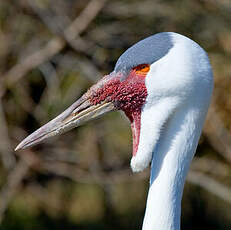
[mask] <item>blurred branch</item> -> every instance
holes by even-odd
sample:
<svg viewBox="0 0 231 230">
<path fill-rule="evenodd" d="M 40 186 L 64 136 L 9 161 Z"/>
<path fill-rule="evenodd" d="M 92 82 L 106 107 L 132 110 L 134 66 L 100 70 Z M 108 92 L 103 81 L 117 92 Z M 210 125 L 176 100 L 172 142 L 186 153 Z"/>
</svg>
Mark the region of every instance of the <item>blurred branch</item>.
<svg viewBox="0 0 231 230">
<path fill-rule="evenodd" d="M 1 202 L 0 203 L 0 223 L 2 222 L 6 209 L 7 209 L 10 202 L 14 196 L 18 191 L 21 185 L 21 183 L 26 174 L 27 174 L 29 167 L 28 163 L 26 163 L 22 158 L 17 164 L 15 168 L 12 170 L 7 179 L 7 183 L 5 185 L 2 189 L 0 193 Z"/>
<path fill-rule="evenodd" d="M 42 9 L 37 5 L 35 1 L 30 0 L 28 2 L 34 11 L 48 28 L 50 30 L 58 36 L 67 42 L 71 47 L 77 51 L 82 51 L 87 50 L 88 45 L 85 41 L 81 39 L 79 35 L 81 31 L 77 33 L 75 37 L 73 39 L 69 39 L 67 34 L 64 32 L 66 32 L 65 28 L 69 28 L 67 27 L 68 23 L 69 25 L 71 24 L 70 20 L 67 15 L 66 15 L 62 12 L 60 16 L 60 10 L 58 15 L 53 14 L 55 13 L 51 13 L 49 9 L 48 10 L 43 8 Z M 79 23 L 79 17 L 77 17 L 77 18 Z"/>
<path fill-rule="evenodd" d="M 87 27 L 90 23 L 97 15 L 98 13 L 104 5 L 106 1 L 107 0 L 93 0 L 89 2 L 89 3 L 81 13 L 81 15 L 75 19 L 67 29 L 64 29 L 65 25 L 67 24 L 69 20 L 65 14 L 52 16 L 49 12 L 42 9 L 42 10 L 36 5 L 34 1 L 29 1 L 30 4 L 33 9 L 36 13 L 47 26 L 49 28 L 54 32 L 60 35 L 60 33 L 69 44 L 72 47 L 76 50 L 82 50 L 87 48 L 87 45 L 79 36 Z M 64 30 L 63 34 L 62 35 L 62 30 Z"/>
<path fill-rule="evenodd" d="M 135 181 L 139 180 L 143 180 L 143 179 L 148 177 L 150 171 L 146 170 L 142 173 L 141 173 L 134 175 L 131 171 L 131 169 L 123 169 L 115 171 L 108 172 L 106 173 L 101 170 L 94 171 L 94 173 L 90 173 L 89 171 L 85 170 L 79 168 L 75 165 L 68 164 L 55 161 L 52 161 L 52 165 L 49 161 L 41 161 L 37 166 L 37 170 L 42 171 L 40 170 L 47 172 L 60 176 L 68 178 L 78 183 L 95 184 L 105 185 L 106 184 L 112 184 L 135 180 Z"/>
<path fill-rule="evenodd" d="M 222 184 L 218 182 L 214 179 L 212 177 L 208 176 L 203 173 L 194 171 L 190 171 L 187 177 L 187 181 L 191 183 L 199 186 L 203 188 L 209 192 L 215 195 L 221 199 L 229 203 L 231 203 L 231 189 L 223 184 Z"/>
<path fill-rule="evenodd" d="M 202 172 L 206 174 L 212 175 L 216 177 L 223 178 L 227 178 L 231 175 L 230 174 L 229 164 L 224 164 L 226 163 L 207 157 L 194 157 L 190 167 L 193 171 L 198 171 Z M 213 169 L 216 168 L 216 170 Z"/>
<path fill-rule="evenodd" d="M 39 162 L 37 157 L 32 153 L 34 152 L 26 151 L 21 155 L 20 159 L 14 168 L 9 174 L 7 178 L 7 180 L 0 192 L 0 224 L 4 218 L 4 214 L 7 209 L 9 204 L 14 197 L 20 189 L 23 180 L 26 176 L 30 168 L 33 167 Z"/>
<path fill-rule="evenodd" d="M 61 38 L 57 36 L 48 42 L 46 46 L 30 55 L 22 60 L 14 66 L 4 75 L 5 81 L 7 87 L 11 86 L 23 77 L 23 76 L 34 68 L 46 61 L 59 52 L 65 47 L 66 42 Z M 71 41 L 84 31 L 91 22 L 97 15 L 103 6 L 106 0 L 91 0 L 85 8 L 77 18 L 72 22 L 70 26 L 65 29 L 64 34 L 68 39 L 68 41 Z M 2 89 L 0 93 L 0 97 L 4 95 L 6 89 Z"/>
<path fill-rule="evenodd" d="M 60 83 L 60 79 L 57 76 L 57 72 L 56 70 L 50 62 L 46 62 L 42 64 L 39 68 L 43 75 L 46 82 L 46 86 L 47 86 L 42 93 L 40 99 L 39 103 L 38 103 L 33 111 L 33 115 L 40 121 L 46 121 L 47 117 L 47 114 L 43 109 L 41 105 L 48 101 L 52 103 L 53 98 L 56 98 L 58 101 L 61 97 L 61 94 L 59 90 L 58 89 Z"/>
<path fill-rule="evenodd" d="M 49 172 L 59 176 L 65 177 L 70 179 L 78 183 L 97 184 L 103 185 L 119 183 L 148 179 L 149 175 L 149 170 L 145 170 L 144 172 L 136 174 L 132 174 L 131 169 L 126 169 L 115 171 L 105 173 L 101 171 L 96 173 L 91 174 L 88 171 L 82 170 L 73 165 L 62 163 L 56 161 L 51 163 L 43 161 L 39 164 L 40 170 Z M 190 171 L 187 177 L 188 182 L 199 186 L 223 200 L 227 202 L 231 203 L 231 189 L 213 178 L 201 172 L 193 170 Z"/>
<path fill-rule="evenodd" d="M 90 2 L 82 12 L 80 16 L 76 18 L 70 26 L 66 29 L 64 33 L 65 35 L 68 39 L 70 41 L 74 40 L 77 36 L 85 30 L 90 23 L 97 15 L 104 5 L 106 1 L 107 0 L 91 0 Z"/>
<path fill-rule="evenodd" d="M 22 60 L 17 64 L 10 69 L 4 76 L 7 87 L 11 86 L 23 77 L 23 76 L 36 67 L 49 59 L 57 53 L 65 46 L 65 43 L 61 38 L 57 37 L 49 41 L 45 47 L 35 52 Z M 2 91 L 0 97 L 3 96 L 4 92 L 5 91 Z"/>
<path fill-rule="evenodd" d="M 217 114 L 213 104 L 211 106 L 208 115 L 206 124 L 204 129 L 204 133 L 208 139 L 212 147 L 223 157 L 230 163 L 231 163 L 231 134 L 225 127 L 222 121 Z"/>
<path fill-rule="evenodd" d="M 45 171 L 60 176 L 68 178 L 78 183 L 96 184 L 105 185 L 109 185 L 117 183 L 121 183 L 131 181 L 145 180 L 149 178 L 149 169 L 148 169 L 141 173 L 135 174 L 132 173 L 130 168 L 128 169 L 124 169 L 103 173 L 102 169 L 95 171 L 91 174 L 89 171 L 83 170 L 77 167 L 73 164 L 69 164 L 56 161 L 52 161 L 52 164 L 47 161 L 42 161 L 39 165 L 39 170 Z M 197 170 L 190 170 L 190 171 L 187 177 L 188 182 L 199 186 L 223 200 L 227 202 L 231 203 L 231 189 L 227 186 L 219 182 L 212 177 L 204 173 Z M 208 158 L 206 161 L 208 162 Z"/>
<path fill-rule="evenodd" d="M 155 1 L 155 3 L 151 0 L 146 0 L 141 2 L 139 1 L 128 2 L 122 1 L 118 1 L 112 2 L 109 6 L 105 8 L 105 10 L 108 14 L 117 16 L 119 18 L 124 17 L 122 18 L 126 18 L 134 16 L 142 16 L 149 17 L 154 13 L 157 15 L 162 15 L 176 17 L 175 13 L 169 5 L 165 5 L 160 1 Z"/>
<path fill-rule="evenodd" d="M 6 122 L 4 113 L 1 98 L 0 101 L 0 139 L 0 152 L 3 164 L 5 168 L 9 170 L 10 169 L 14 166 L 15 162 L 15 159 L 13 154 L 11 150 L 11 145 L 10 140 L 8 134 L 8 130 Z"/>
<path fill-rule="evenodd" d="M 7 72 L 1 80 L 1 84 L 0 99 L 6 91 L 6 88 L 11 86 L 19 80 L 26 74 L 30 71 L 48 60 L 63 49 L 66 43 L 64 39 L 58 36 L 48 42 L 44 48 L 37 50 L 32 54 L 20 61 Z M 1 200 L 0 207 L 0 223 L 2 220 L 5 212 L 10 202 L 20 187 L 23 180 L 27 174 L 28 170 L 34 163 L 34 159 L 31 159 L 35 156 L 31 153 L 29 158 L 25 156 L 19 160 L 15 167 L 10 173 L 5 184 L 0 193 Z M 82 12 L 64 32 L 66 38 L 67 37 L 69 42 L 77 37 L 81 33 L 85 30 L 90 23 L 96 16 L 104 4 L 105 0 L 91 0 Z M 7 128 L 4 117 L 1 104 L 0 105 L 0 117 L 1 125 L 0 129 L 1 135 L 5 138 L 4 143 L 0 145 L 0 149 L 2 146 L 1 153 L 3 154 L 3 158 L 4 164 L 8 164 L 7 160 L 9 160 L 10 154 L 9 155 L 10 148 L 10 144 L 6 134 L 7 132 Z"/>
<path fill-rule="evenodd" d="M 109 172 L 105 172 L 101 170 L 97 170 L 97 172 L 91 173 L 89 171 L 81 169 L 73 161 L 71 164 L 67 163 L 60 162 L 53 160 L 51 164 L 49 160 L 47 160 L 40 158 L 30 151 L 31 152 L 25 152 L 23 156 L 14 169 L 9 175 L 7 179 L 7 182 L 0 192 L 1 201 L 0 204 L 0 223 L 2 219 L 4 214 L 10 202 L 18 191 L 20 187 L 23 180 L 27 174 L 29 169 L 32 168 L 40 172 L 45 172 L 54 174 L 58 176 L 64 177 L 74 181 L 78 183 L 97 184 L 104 186 L 119 183 L 148 179 L 149 175 L 149 170 L 146 170 L 142 173 L 136 174 L 132 174 L 131 169 L 123 169 Z M 231 203 L 231 189 L 212 178 L 212 177 L 198 171 L 191 170 L 187 177 L 187 181 L 191 183 L 199 186 L 203 188 L 207 191 L 213 194 L 227 202 Z"/>
<path fill-rule="evenodd" d="M 49 0 L 49 1 L 52 5 L 52 7 L 46 6 L 47 7 L 41 6 L 41 2 L 35 1 L 33 0 L 29 0 L 27 1 L 29 5 L 38 16 L 41 20 L 49 29 L 51 31 L 56 34 L 57 34 L 61 35 L 63 32 L 63 28 L 67 27 L 71 22 L 71 21 L 67 12 L 65 12 L 65 9 L 64 4 L 61 4 L 61 6 L 59 1 L 56 1 L 59 3 L 55 5 L 52 4 L 52 0 Z M 58 11 L 59 13 L 57 16 L 57 9 L 61 9 Z"/>
</svg>

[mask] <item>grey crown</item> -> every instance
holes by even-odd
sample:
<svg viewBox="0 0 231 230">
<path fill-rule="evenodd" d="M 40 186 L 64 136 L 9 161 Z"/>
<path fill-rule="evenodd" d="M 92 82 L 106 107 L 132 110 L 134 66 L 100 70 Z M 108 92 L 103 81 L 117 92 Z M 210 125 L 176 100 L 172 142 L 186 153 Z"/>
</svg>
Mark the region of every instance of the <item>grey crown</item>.
<svg viewBox="0 0 231 230">
<path fill-rule="evenodd" d="M 143 64 L 151 64 L 155 62 L 166 55 L 173 46 L 173 42 L 171 37 L 171 33 L 167 32 L 163 32 L 151 36 L 140 41 L 135 44 L 125 51 L 119 58 L 115 66 L 115 72 L 127 72 L 132 68 L 138 65 Z"/>
</svg>

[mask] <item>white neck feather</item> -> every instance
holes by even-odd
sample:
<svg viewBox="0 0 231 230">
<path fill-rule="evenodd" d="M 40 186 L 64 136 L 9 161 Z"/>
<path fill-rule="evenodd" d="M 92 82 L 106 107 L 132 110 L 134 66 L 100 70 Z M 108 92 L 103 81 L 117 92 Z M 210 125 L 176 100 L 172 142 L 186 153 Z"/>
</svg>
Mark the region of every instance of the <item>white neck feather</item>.
<svg viewBox="0 0 231 230">
<path fill-rule="evenodd" d="M 189 167 L 191 161 L 195 152 L 206 113 L 202 113 L 195 107 L 193 108 L 190 104 L 190 107 L 186 105 L 182 107 L 172 115 L 165 125 L 165 127 L 154 152 L 152 160 L 150 185 L 145 216 L 143 226 L 143 230 L 180 230 L 180 225 L 181 201 L 185 180 Z"/>
<path fill-rule="evenodd" d="M 152 160 L 150 185 L 145 216 L 143 226 L 143 230 L 180 230 L 181 201 L 185 180 L 190 164 L 195 152 L 210 101 L 213 85 L 213 78 L 210 64 L 207 55 L 200 46 L 191 40 L 181 35 L 173 33 L 169 33 L 174 41 L 174 46 L 163 58 L 152 64 L 145 81 L 148 93 L 145 104 L 142 109 L 141 118 L 141 124 L 139 144 L 137 152 L 131 161 L 131 166 L 134 172 L 143 170 Z"/>
</svg>

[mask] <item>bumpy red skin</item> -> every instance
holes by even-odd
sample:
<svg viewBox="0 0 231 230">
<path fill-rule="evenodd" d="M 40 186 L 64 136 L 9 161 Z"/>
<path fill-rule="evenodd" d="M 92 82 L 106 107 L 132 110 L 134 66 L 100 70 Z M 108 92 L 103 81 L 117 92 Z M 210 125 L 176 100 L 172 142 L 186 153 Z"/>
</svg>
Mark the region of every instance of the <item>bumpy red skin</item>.
<svg viewBox="0 0 231 230">
<path fill-rule="evenodd" d="M 147 90 L 145 84 L 145 80 L 146 74 L 137 74 L 133 69 L 126 78 L 123 74 L 119 73 L 115 74 L 113 73 L 104 77 L 96 86 L 90 89 L 91 93 L 90 102 L 94 105 L 98 104 L 104 101 L 109 101 L 113 102 L 116 108 L 125 112 L 131 123 L 132 132 L 133 138 L 133 156 L 135 156 L 138 149 L 139 140 L 141 123 L 141 109 L 145 102 L 147 95 Z"/>
</svg>

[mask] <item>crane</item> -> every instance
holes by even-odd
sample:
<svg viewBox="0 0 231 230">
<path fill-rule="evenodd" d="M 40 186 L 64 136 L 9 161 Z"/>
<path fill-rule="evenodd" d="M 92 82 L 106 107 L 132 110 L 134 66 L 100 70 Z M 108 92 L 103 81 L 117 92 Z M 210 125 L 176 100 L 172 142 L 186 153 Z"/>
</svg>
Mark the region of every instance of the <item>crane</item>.
<svg viewBox="0 0 231 230">
<path fill-rule="evenodd" d="M 133 139 L 133 150 L 131 164 L 133 172 L 140 172 L 151 164 L 150 185 L 148 193 L 145 215 L 142 230 L 180 230 L 181 203 L 183 190 L 186 177 L 190 164 L 195 152 L 210 102 L 213 88 L 213 72 L 207 54 L 197 43 L 182 35 L 172 32 L 162 32 L 146 38 L 138 42 L 125 51 L 119 58 L 113 71 L 105 76 L 89 89 L 84 95 L 58 116 L 37 130 L 26 138 L 17 146 L 16 150 L 23 149 L 39 143 L 49 137 L 61 134 L 88 121 L 114 110 L 122 110 L 130 120 Z"/>
</svg>

